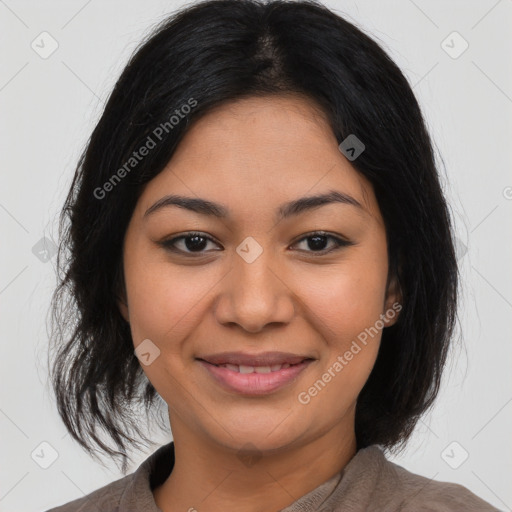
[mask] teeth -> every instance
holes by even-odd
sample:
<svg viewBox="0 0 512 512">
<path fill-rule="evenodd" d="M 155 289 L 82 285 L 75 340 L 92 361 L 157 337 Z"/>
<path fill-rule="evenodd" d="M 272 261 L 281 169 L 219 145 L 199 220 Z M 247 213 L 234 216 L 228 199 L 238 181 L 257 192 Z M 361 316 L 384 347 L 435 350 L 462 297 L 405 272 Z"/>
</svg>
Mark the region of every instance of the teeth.
<svg viewBox="0 0 512 512">
<path fill-rule="evenodd" d="M 255 367 L 254 369 L 256 373 L 270 373 L 271 371 L 271 367 L 269 366 L 263 366 L 259 367 Z"/>
<path fill-rule="evenodd" d="M 226 363 L 217 366 L 226 368 L 232 371 L 235 371 L 243 374 L 256 373 L 268 373 L 277 371 L 288 368 L 291 366 L 289 363 L 270 365 L 272 366 L 258 366 L 256 367 L 244 365 L 235 365 Z"/>
</svg>

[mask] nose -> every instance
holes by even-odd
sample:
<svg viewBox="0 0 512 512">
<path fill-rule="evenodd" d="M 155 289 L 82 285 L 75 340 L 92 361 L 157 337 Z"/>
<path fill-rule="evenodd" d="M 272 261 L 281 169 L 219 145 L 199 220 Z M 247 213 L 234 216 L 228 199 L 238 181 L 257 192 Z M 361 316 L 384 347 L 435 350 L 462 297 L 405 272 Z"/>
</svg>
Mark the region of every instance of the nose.
<svg viewBox="0 0 512 512">
<path fill-rule="evenodd" d="M 249 262 L 235 253 L 233 260 L 233 265 L 227 276 L 221 281 L 220 292 L 215 305 L 215 315 L 218 322 L 224 325 L 231 325 L 236 324 L 248 332 L 255 333 L 265 329 L 269 324 L 288 324 L 295 315 L 293 287 L 291 281 L 284 271 L 273 259 L 270 251 L 264 251 L 254 261 Z"/>
</svg>

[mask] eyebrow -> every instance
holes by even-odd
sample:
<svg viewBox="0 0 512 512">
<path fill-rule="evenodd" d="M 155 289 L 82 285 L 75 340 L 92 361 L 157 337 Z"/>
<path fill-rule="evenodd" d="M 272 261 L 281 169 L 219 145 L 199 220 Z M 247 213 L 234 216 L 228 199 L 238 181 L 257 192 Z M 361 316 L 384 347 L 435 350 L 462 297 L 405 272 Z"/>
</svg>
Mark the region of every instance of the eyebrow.
<svg viewBox="0 0 512 512">
<path fill-rule="evenodd" d="M 280 206 L 277 211 L 276 220 L 279 221 L 290 217 L 299 215 L 307 211 L 326 205 L 334 203 L 339 203 L 354 206 L 363 212 L 368 213 L 361 203 L 353 197 L 345 193 L 334 190 L 331 190 L 323 194 L 303 197 L 286 203 Z M 195 198 L 171 194 L 164 196 L 147 209 L 143 216 L 145 218 L 157 211 L 167 207 L 173 206 L 181 208 L 203 215 L 226 219 L 230 217 L 229 209 L 224 205 L 208 200 L 200 198 Z"/>
</svg>

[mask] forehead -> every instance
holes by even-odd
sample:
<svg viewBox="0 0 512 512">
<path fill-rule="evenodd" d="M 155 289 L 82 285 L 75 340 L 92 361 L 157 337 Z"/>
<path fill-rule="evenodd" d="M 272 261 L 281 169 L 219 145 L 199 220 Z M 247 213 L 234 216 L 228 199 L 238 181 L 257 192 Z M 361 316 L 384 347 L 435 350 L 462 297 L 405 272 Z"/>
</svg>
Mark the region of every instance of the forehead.
<svg viewBox="0 0 512 512">
<path fill-rule="evenodd" d="M 172 158 L 164 170 L 146 185 L 141 200 L 146 208 L 167 193 L 181 193 L 189 196 L 208 197 L 218 202 L 234 204 L 233 209 L 238 205 L 241 211 L 250 208 L 253 213 L 263 209 L 266 205 L 282 203 L 300 196 L 316 194 L 335 189 L 353 196 L 374 214 L 376 203 L 371 185 L 361 174 L 354 169 L 338 148 L 338 143 L 324 113 L 312 100 L 300 95 L 270 96 L 240 99 L 215 108 L 193 123 L 181 141 Z"/>
<path fill-rule="evenodd" d="M 295 155 L 300 156 L 312 156 L 325 151 L 326 146 L 337 142 L 327 121 L 325 113 L 311 100 L 301 95 L 295 94 L 283 96 L 277 95 L 243 98 L 214 108 L 194 123 L 175 155 L 177 159 L 192 146 L 196 146 L 200 140 L 209 146 L 209 151 L 213 156 L 218 155 L 225 159 L 227 151 L 232 151 L 239 158 L 259 157 L 254 160 L 261 160 L 267 151 L 272 150 L 276 153 L 266 155 L 265 161 L 273 159 L 278 164 L 279 156 L 283 155 L 290 159 Z"/>
</svg>

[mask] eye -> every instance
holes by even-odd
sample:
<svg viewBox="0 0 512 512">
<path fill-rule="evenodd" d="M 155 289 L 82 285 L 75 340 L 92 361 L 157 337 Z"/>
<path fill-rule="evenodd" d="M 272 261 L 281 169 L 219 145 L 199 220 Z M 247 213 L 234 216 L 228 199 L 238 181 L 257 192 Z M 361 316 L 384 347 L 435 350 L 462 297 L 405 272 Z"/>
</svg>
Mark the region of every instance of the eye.
<svg viewBox="0 0 512 512">
<path fill-rule="evenodd" d="M 173 252 L 187 254 L 192 254 L 196 253 L 200 255 L 210 251 L 204 251 L 203 249 L 207 246 L 208 242 L 216 243 L 214 239 L 199 232 L 192 232 L 161 242 L 161 245 Z M 177 244 L 181 244 L 181 247 L 177 247 Z"/>
<path fill-rule="evenodd" d="M 321 231 L 317 232 L 311 233 L 299 240 L 295 245 L 306 242 L 305 246 L 312 250 L 305 249 L 306 252 L 318 253 L 321 255 L 329 253 L 341 248 L 342 247 L 354 245 L 354 243 L 336 236 Z M 326 244 L 328 247 L 328 240 L 332 240 L 331 248 L 325 248 Z"/>
<path fill-rule="evenodd" d="M 159 243 L 169 251 L 186 255 L 201 255 L 211 251 L 204 250 L 210 242 L 218 246 L 217 242 L 211 237 L 199 232 L 190 232 Z M 322 231 L 311 233 L 304 237 L 294 244 L 295 245 L 306 242 L 306 249 L 299 249 L 305 252 L 316 253 L 320 256 L 324 254 L 330 253 L 342 247 L 354 245 L 354 242 L 349 241 Z M 331 240 L 331 248 L 328 248 L 328 241 Z M 181 244 L 181 248 L 177 246 Z M 220 249 L 213 249 L 214 251 Z"/>
</svg>

